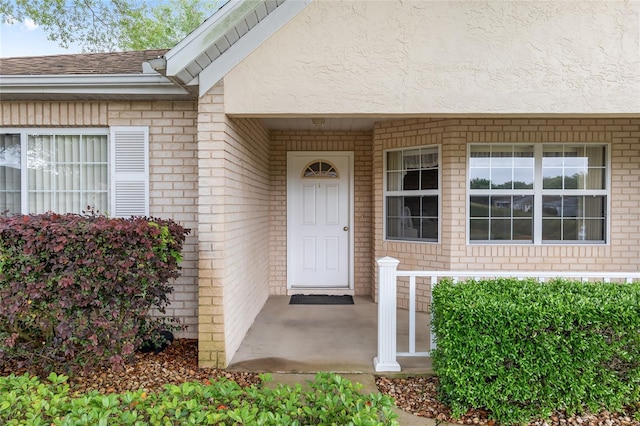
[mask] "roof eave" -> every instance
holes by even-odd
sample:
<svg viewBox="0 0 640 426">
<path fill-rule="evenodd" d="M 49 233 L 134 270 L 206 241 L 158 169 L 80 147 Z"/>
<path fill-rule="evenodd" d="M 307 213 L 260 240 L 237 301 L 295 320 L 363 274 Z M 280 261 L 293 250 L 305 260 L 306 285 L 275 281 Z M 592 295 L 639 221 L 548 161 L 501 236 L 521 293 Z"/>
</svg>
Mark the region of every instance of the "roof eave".
<svg viewBox="0 0 640 426">
<path fill-rule="evenodd" d="M 195 30 L 164 55 L 166 59 L 166 75 L 176 75 L 197 59 L 206 49 L 212 45 L 229 30 L 241 19 L 261 2 L 260 0 L 231 0 L 228 4 L 224 6 L 214 14 Z"/>
<path fill-rule="evenodd" d="M 215 14 L 165 55 L 165 62 L 152 67 L 157 70 L 161 69 L 162 74 L 187 86 L 199 85 L 199 95 L 204 94 L 216 83 L 266 40 L 314 0 L 286 0 L 278 1 L 279 5 L 275 7 L 246 31 L 246 23 L 244 27 L 245 31 L 239 31 L 243 21 L 260 7 L 269 9 L 268 3 L 275 3 L 275 0 L 247 0 L 243 1 L 233 1 Z M 218 48 L 217 43 L 222 41 L 233 28 L 240 36 L 224 51 L 219 50 L 213 60 L 210 52 Z"/>
<path fill-rule="evenodd" d="M 54 94 L 67 95 L 100 95 L 121 96 L 132 95 L 191 96 L 190 92 L 183 88 L 176 85 L 164 77 L 156 74 L 100 74 L 98 75 L 35 75 L 31 76 L 19 75 L 0 75 L 0 98 L 37 94 L 48 95 Z"/>
<path fill-rule="evenodd" d="M 201 97 L 205 93 L 268 39 L 276 32 L 285 25 L 314 0 L 287 0 L 273 12 L 245 35 L 213 62 L 203 69 L 198 75 L 199 93 Z"/>
</svg>

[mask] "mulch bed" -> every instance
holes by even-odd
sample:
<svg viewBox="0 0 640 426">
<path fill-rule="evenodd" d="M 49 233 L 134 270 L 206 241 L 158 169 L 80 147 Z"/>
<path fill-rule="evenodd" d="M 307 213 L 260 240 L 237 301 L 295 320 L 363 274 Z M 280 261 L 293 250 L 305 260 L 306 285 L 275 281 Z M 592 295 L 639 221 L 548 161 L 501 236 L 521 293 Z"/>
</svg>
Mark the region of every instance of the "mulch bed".
<svg viewBox="0 0 640 426">
<path fill-rule="evenodd" d="M 158 354 L 152 353 L 136 353 L 133 360 L 126 364 L 124 371 L 117 372 L 109 369 L 104 369 L 71 377 L 68 382 L 72 392 L 85 392 L 95 390 L 101 393 L 120 393 L 142 389 L 148 392 L 160 391 L 165 384 L 179 384 L 189 381 L 195 381 L 206 382 L 213 378 L 225 377 L 236 382 L 242 386 L 260 383 L 259 375 L 252 373 L 230 372 L 221 369 L 211 368 L 199 368 L 197 354 L 197 339 L 177 339 L 164 351 Z M 0 374 L 7 376 L 12 373 L 21 374 L 27 370 L 5 365 L 0 367 Z M 48 375 L 35 371 L 29 371 L 34 374 L 46 377 Z"/>
<path fill-rule="evenodd" d="M 103 393 L 119 393 L 142 389 L 148 392 L 159 391 L 166 384 L 179 384 L 189 381 L 196 381 L 207 383 L 210 379 L 224 377 L 235 381 L 242 386 L 260 383 L 259 375 L 254 373 L 234 372 L 213 368 L 199 368 L 197 356 L 197 339 L 177 339 L 163 353 L 138 353 L 131 362 L 127 363 L 124 371 L 116 372 L 106 369 L 96 371 L 86 374 L 73 376 L 68 382 L 72 391 L 82 393 L 93 390 Z M 459 424 L 495 426 L 488 418 L 488 412 L 481 410 L 471 410 L 459 419 L 451 419 L 451 409 L 437 399 L 437 377 L 420 377 L 398 378 L 376 377 L 376 383 L 380 392 L 388 394 L 395 398 L 397 407 L 416 415 Z M 635 407 L 629 407 L 624 413 L 610 413 L 606 412 L 569 417 L 560 412 L 553 414 L 552 418 L 530 424 L 536 426 L 640 426 L 640 422 L 634 420 L 634 413 L 640 412 L 640 403 Z M 21 374 L 27 371 L 10 365 L 0 365 L 0 375 Z M 39 372 L 29 371 L 35 375 Z"/>
<path fill-rule="evenodd" d="M 376 383 L 379 391 L 394 397 L 399 408 L 419 416 L 431 418 L 441 421 L 466 425 L 483 425 L 494 426 L 495 422 L 489 420 L 487 411 L 475 409 L 470 410 L 458 419 L 452 419 L 451 414 L 451 409 L 439 401 L 437 394 L 438 378 L 432 376 L 422 377 L 396 378 L 376 377 Z M 590 413 L 584 413 L 580 415 L 568 416 L 562 411 L 554 412 L 550 418 L 530 423 L 530 426 L 640 426 L 640 421 L 634 420 L 634 415 L 640 415 L 640 402 L 634 407 L 628 407 L 621 413 L 612 413 L 605 411 L 596 414 Z"/>
</svg>

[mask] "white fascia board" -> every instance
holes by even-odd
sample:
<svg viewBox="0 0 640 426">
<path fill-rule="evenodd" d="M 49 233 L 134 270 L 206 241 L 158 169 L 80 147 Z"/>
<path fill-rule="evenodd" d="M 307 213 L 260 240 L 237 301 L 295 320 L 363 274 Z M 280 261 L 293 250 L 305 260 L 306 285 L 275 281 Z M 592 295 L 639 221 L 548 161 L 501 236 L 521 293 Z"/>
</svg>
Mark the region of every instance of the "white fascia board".
<svg viewBox="0 0 640 426">
<path fill-rule="evenodd" d="M 212 63 L 199 73 L 199 96 L 203 95 L 237 65 L 241 62 L 267 39 L 281 28 L 314 0 L 288 0 L 266 17 Z"/>
<path fill-rule="evenodd" d="M 263 2 L 260 0 L 232 0 L 214 14 L 195 30 L 164 55 L 167 61 L 166 68 L 166 76 L 172 76 L 177 75 L 233 27 L 250 12 Z"/>
<path fill-rule="evenodd" d="M 108 75 L 39 75 L 35 76 L 15 75 L 0 75 L 0 94 L 35 94 L 58 93 L 78 94 L 82 93 L 91 94 L 158 94 L 189 95 L 188 91 L 160 75 L 136 74 L 112 74 Z"/>
</svg>

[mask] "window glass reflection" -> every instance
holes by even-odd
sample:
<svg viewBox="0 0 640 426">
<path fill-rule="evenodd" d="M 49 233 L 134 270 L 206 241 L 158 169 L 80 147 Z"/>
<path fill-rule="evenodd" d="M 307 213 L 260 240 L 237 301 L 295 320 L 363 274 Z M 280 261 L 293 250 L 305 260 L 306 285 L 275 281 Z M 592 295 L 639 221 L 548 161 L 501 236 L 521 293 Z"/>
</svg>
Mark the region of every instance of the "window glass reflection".
<svg viewBox="0 0 640 426">
<path fill-rule="evenodd" d="M 470 196 L 470 240 L 508 240 L 533 241 L 533 224 L 532 217 L 534 208 L 532 195 L 519 195 L 515 196 Z M 483 219 L 490 218 L 490 220 Z"/>
<path fill-rule="evenodd" d="M 388 239 L 399 239 L 437 241 L 438 225 L 438 196 L 389 196 L 387 199 L 387 226 L 386 233 Z"/>
<path fill-rule="evenodd" d="M 542 227 L 543 241 L 576 241 L 593 240 L 597 241 L 604 240 L 605 222 L 606 217 L 605 204 L 605 196 L 543 196 L 543 218 Z"/>
<path fill-rule="evenodd" d="M 21 213 L 21 143 L 19 134 L 0 134 L 0 214 L 7 212 L 10 214 L 17 214 Z"/>
<path fill-rule="evenodd" d="M 490 189 L 490 184 L 491 174 L 489 168 L 471 168 L 470 171 L 470 189 Z"/>
<path fill-rule="evenodd" d="M 470 189 L 533 189 L 534 171 L 534 157 L 533 146 L 529 145 L 496 144 L 488 146 L 470 146 L 469 171 Z"/>
</svg>

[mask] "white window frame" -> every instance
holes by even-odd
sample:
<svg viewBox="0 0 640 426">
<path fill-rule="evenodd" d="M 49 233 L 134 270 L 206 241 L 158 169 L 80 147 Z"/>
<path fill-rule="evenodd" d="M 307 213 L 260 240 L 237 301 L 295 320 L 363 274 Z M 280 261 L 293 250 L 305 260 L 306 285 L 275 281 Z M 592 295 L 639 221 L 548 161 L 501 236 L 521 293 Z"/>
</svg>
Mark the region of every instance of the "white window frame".
<svg viewBox="0 0 640 426">
<path fill-rule="evenodd" d="M 611 209 L 611 148 L 610 143 L 600 142 L 581 142 L 536 142 L 520 143 L 488 142 L 467 144 L 466 163 L 466 239 L 468 245 L 535 245 L 539 246 L 562 245 L 610 245 Z M 470 189 L 471 166 L 470 156 L 472 146 L 487 147 L 491 145 L 499 146 L 510 145 L 516 147 L 533 147 L 534 163 L 534 189 L 523 189 L 501 190 L 498 194 L 508 196 L 513 195 L 532 194 L 534 199 L 533 224 L 533 241 L 529 242 L 518 240 L 471 240 L 470 220 L 471 222 L 470 201 L 471 197 L 475 195 L 480 196 L 497 195 L 489 190 L 474 190 Z M 543 241 L 542 236 L 543 208 L 542 196 L 605 196 L 605 236 L 604 241 L 588 240 L 581 241 L 577 240 L 561 241 L 563 240 Z M 543 172 L 542 163 L 544 146 L 590 146 L 588 145 L 604 147 L 606 159 L 605 166 L 605 189 L 598 190 L 592 189 L 579 189 L 575 190 L 559 189 L 543 189 Z"/>
<path fill-rule="evenodd" d="M 383 240 L 391 242 L 430 244 L 440 244 L 441 240 L 442 214 L 442 152 L 441 145 L 432 144 L 389 149 L 383 151 Z M 387 234 L 387 196 L 412 196 L 416 197 L 427 196 L 437 196 L 438 200 L 438 222 L 437 237 L 435 241 L 430 240 L 416 239 L 387 238 Z M 397 191 L 391 191 L 387 190 L 387 177 L 388 173 L 387 160 L 387 154 L 390 152 L 409 151 L 417 149 L 436 149 L 438 157 L 438 188 L 434 190 L 419 190 Z"/>
<path fill-rule="evenodd" d="M 99 212 L 113 217 L 142 216 L 149 216 L 149 128 L 145 126 L 118 126 L 114 127 L 84 127 L 80 128 L 44 127 L 40 128 L 14 127 L 0 127 L 0 134 L 19 134 L 20 138 L 21 214 L 29 214 L 28 195 L 28 166 L 27 162 L 28 142 L 28 136 L 33 135 L 98 135 L 107 137 L 108 149 L 108 200 L 107 211 Z M 123 141 L 121 151 L 116 153 L 116 139 Z M 136 185 L 141 189 L 133 193 L 127 189 Z M 132 166 L 130 159 L 134 154 L 137 160 Z M 123 171 L 118 171 L 117 164 L 124 164 Z M 126 189 L 119 193 L 117 189 L 118 185 Z"/>
</svg>

